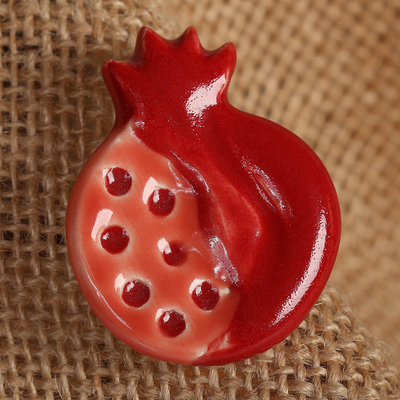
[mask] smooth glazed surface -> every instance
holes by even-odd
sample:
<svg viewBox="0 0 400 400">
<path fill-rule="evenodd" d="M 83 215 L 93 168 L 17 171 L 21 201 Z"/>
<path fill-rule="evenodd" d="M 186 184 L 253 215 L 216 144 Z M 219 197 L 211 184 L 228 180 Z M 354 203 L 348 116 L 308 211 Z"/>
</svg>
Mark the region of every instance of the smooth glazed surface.
<svg viewBox="0 0 400 400">
<path fill-rule="evenodd" d="M 325 285 L 336 257 L 340 234 L 340 215 L 336 194 L 328 173 L 314 152 L 294 134 L 267 120 L 244 113 L 232 107 L 227 100 L 227 89 L 235 64 L 235 51 L 232 43 L 212 52 L 203 49 L 193 28 L 174 41 L 165 40 L 147 28 L 141 28 L 133 58 L 127 62 L 107 61 L 103 67 L 103 75 L 116 107 L 116 121 L 113 130 L 82 170 L 72 191 L 67 216 L 67 240 L 71 261 L 82 290 L 97 315 L 114 334 L 133 348 L 155 358 L 184 364 L 203 365 L 223 364 L 252 356 L 273 346 L 295 329 L 312 307 Z"/>
</svg>

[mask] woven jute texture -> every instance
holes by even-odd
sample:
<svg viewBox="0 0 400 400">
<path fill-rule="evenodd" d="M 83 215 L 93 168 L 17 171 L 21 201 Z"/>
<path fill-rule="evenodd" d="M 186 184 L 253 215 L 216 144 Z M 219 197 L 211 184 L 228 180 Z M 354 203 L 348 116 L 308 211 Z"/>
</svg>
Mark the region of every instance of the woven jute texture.
<svg viewBox="0 0 400 400">
<path fill-rule="evenodd" d="M 398 398 L 397 371 L 386 357 L 386 349 L 362 327 L 365 321 L 378 337 L 395 338 L 400 332 L 399 304 L 400 296 L 399 247 L 400 97 L 400 2 L 340 0 L 298 1 L 185 1 L 175 3 L 162 1 L 64 0 L 0 1 L 1 28 L 0 89 L 0 184 L 0 399 L 332 399 L 375 399 Z M 278 346 L 253 359 L 221 367 L 200 368 L 175 365 L 150 359 L 127 347 L 106 330 L 87 305 L 70 267 L 64 236 L 65 214 L 70 190 L 81 167 L 112 127 L 113 108 L 100 74 L 101 63 L 109 58 L 128 59 L 133 52 L 137 30 L 144 24 L 173 39 L 189 24 L 195 25 L 206 48 L 216 48 L 226 41 L 234 41 L 238 50 L 238 65 L 231 89 L 232 102 L 244 110 L 266 116 L 288 127 L 306 140 L 326 163 L 337 187 L 342 206 L 344 230 L 341 248 L 332 281 L 339 290 L 327 289 L 299 328 Z M 343 293 L 360 301 L 353 306 L 363 322 L 359 325 L 352 311 L 340 301 Z"/>
</svg>

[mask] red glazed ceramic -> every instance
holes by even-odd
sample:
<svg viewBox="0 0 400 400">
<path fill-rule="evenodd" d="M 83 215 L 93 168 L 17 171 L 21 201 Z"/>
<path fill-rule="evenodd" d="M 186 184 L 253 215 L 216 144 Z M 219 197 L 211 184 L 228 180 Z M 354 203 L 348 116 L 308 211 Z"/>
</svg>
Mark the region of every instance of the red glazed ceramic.
<svg viewBox="0 0 400 400">
<path fill-rule="evenodd" d="M 154 358 L 191 365 L 218 365 L 245 359 L 271 348 L 294 330 L 312 308 L 328 279 L 338 250 L 340 231 L 340 215 L 336 192 L 326 169 L 312 150 L 295 135 L 275 123 L 240 111 L 229 104 L 226 94 L 236 61 L 234 45 L 228 44 L 214 51 L 203 49 L 194 29 L 190 28 L 176 40 L 165 40 L 147 27 L 139 31 L 135 53 L 129 62 L 109 61 L 103 65 L 103 76 L 116 107 L 116 120 L 113 130 L 83 168 L 72 191 L 67 216 L 67 239 L 70 257 L 78 281 L 90 305 L 107 328 L 131 347 Z"/>
</svg>

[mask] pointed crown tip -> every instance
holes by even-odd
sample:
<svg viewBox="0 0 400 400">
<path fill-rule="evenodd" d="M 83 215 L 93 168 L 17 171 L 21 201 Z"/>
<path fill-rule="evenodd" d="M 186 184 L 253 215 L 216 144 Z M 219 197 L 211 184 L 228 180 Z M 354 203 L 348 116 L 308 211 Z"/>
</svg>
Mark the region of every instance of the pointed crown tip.
<svg viewBox="0 0 400 400">
<path fill-rule="evenodd" d="M 236 50 L 233 43 L 227 43 L 215 50 L 209 51 L 205 50 L 200 41 L 197 31 L 193 26 L 189 26 L 180 36 L 175 39 L 169 40 L 164 38 L 149 27 L 143 26 L 138 32 L 135 51 L 136 56 L 143 57 L 155 51 L 160 51 L 161 49 L 174 48 L 181 48 L 187 51 L 192 51 L 200 53 L 208 53 L 208 55 L 214 55 L 220 52 L 227 56 L 229 53 L 229 58 L 231 59 L 236 57 Z"/>
<path fill-rule="evenodd" d="M 193 26 L 189 26 L 183 33 L 182 36 L 183 36 L 185 40 L 196 39 L 198 42 L 199 40 L 198 34 L 196 30 Z"/>
</svg>

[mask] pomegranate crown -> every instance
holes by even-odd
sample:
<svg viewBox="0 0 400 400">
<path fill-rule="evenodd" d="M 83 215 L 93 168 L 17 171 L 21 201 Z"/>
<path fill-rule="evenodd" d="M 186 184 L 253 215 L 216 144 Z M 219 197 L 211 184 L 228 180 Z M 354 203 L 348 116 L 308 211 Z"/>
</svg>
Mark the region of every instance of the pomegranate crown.
<svg viewBox="0 0 400 400">
<path fill-rule="evenodd" d="M 165 39 L 149 28 L 143 26 L 138 33 L 134 54 L 129 61 L 122 61 L 108 60 L 103 64 L 102 71 L 105 82 L 113 100 L 116 110 L 117 123 L 124 123 L 128 121 L 137 113 L 148 110 L 149 107 L 157 107 L 158 110 L 172 107 L 176 109 L 185 104 L 193 93 L 200 88 L 212 87 L 217 94 L 215 98 L 215 103 L 227 98 L 227 90 L 236 62 L 236 52 L 233 43 L 228 43 L 213 51 L 209 51 L 203 48 L 200 42 L 195 28 L 189 27 L 179 38 L 172 40 Z"/>
</svg>

